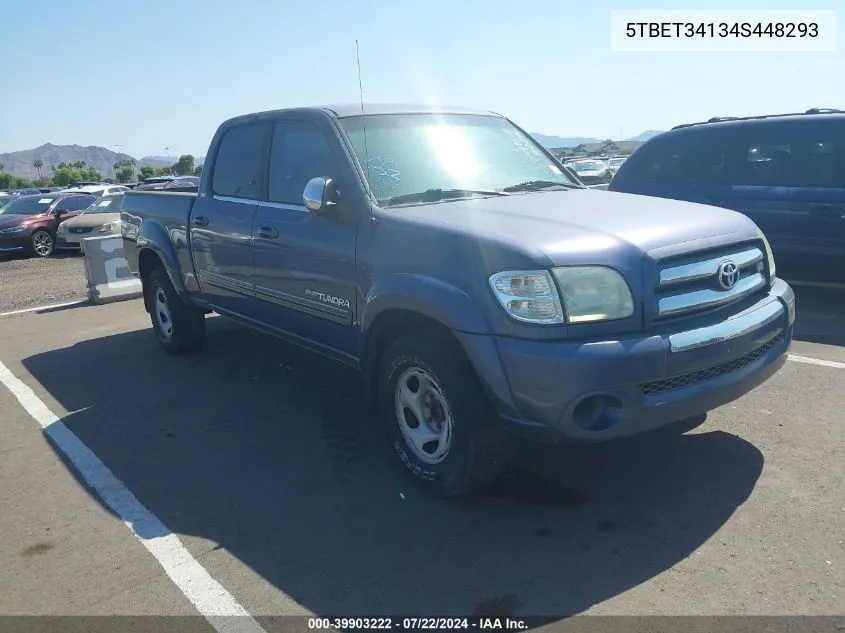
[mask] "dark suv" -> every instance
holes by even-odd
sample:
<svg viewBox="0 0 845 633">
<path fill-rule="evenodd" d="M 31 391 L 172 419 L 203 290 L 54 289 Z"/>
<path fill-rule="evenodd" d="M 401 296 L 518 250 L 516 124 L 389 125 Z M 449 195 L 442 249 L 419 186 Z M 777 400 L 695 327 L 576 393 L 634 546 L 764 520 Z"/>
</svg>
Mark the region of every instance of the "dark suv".
<svg viewBox="0 0 845 633">
<path fill-rule="evenodd" d="M 706 122 L 681 125 L 647 142 L 621 165 L 608 190 L 696 202 L 733 209 L 750 217 L 762 229 L 772 246 L 779 276 L 791 281 L 845 288 L 845 111 L 812 109 L 804 113 L 740 118 L 715 118 Z"/>
<path fill-rule="evenodd" d="M 94 202 L 96 196 L 83 194 L 58 192 L 51 194 L 43 194 L 24 196 L 13 199 L 0 209 L 0 254 L 19 251 L 25 251 L 40 257 L 49 257 L 54 253 L 58 225 L 63 221 L 79 214 Z"/>
</svg>

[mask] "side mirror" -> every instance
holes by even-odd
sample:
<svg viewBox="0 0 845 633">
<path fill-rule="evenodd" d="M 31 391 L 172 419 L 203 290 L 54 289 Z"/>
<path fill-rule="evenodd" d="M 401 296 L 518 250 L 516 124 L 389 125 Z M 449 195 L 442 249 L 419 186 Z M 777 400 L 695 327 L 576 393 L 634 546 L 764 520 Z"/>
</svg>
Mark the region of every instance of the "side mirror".
<svg viewBox="0 0 845 633">
<path fill-rule="evenodd" d="M 69 213 L 69 210 L 65 208 L 60 208 L 55 210 L 54 209 L 54 214 L 57 218 Z"/>
<path fill-rule="evenodd" d="M 336 200 L 337 192 L 333 180 L 326 177 L 316 177 L 309 180 L 305 187 L 303 194 L 303 200 L 304 204 L 309 211 L 315 214 L 324 214 L 336 205 Z"/>
</svg>

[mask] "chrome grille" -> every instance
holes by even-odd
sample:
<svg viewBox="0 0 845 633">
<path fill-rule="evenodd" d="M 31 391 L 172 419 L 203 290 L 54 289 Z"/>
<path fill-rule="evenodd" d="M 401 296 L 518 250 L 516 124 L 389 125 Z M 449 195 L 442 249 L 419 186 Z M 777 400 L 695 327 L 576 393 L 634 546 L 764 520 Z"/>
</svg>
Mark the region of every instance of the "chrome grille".
<svg viewBox="0 0 845 633">
<path fill-rule="evenodd" d="M 656 319 L 663 320 L 678 316 L 683 316 L 729 304 L 750 296 L 765 288 L 768 282 L 763 246 L 747 245 L 736 245 L 732 248 L 679 258 L 659 264 L 655 296 L 654 312 Z M 734 264 L 736 271 L 733 286 L 727 287 L 720 285 L 720 275 L 723 264 Z"/>
</svg>

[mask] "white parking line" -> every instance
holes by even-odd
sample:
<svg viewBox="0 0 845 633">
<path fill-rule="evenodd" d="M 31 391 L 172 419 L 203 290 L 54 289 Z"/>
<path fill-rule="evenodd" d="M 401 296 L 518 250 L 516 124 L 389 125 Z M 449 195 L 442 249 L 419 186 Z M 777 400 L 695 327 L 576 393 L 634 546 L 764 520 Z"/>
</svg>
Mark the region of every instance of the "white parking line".
<svg viewBox="0 0 845 633">
<path fill-rule="evenodd" d="M 845 363 L 841 362 L 819 359 L 789 354 L 789 360 L 797 362 L 841 369 L 845 369 Z"/>
<path fill-rule="evenodd" d="M 131 492 L 84 443 L 61 421 L 33 391 L 0 362 L 0 380 L 79 472 L 88 485 L 93 488 L 107 506 L 117 515 L 161 565 L 165 572 L 197 610 L 219 633 L 265 633 L 263 629 L 222 585 L 217 582 L 192 556 L 176 536 L 134 496 Z"/>
<path fill-rule="evenodd" d="M 89 300 L 87 299 L 70 302 L 24 309 L 0 313 L 0 317 L 39 311 L 50 310 L 79 305 L 88 304 Z"/>
</svg>

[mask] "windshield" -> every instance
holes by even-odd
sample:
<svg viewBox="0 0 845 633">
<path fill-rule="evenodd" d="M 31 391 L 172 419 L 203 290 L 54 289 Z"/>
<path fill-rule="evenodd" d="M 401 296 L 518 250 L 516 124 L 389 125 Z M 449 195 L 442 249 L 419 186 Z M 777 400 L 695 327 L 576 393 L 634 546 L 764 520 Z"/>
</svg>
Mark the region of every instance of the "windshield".
<svg viewBox="0 0 845 633">
<path fill-rule="evenodd" d="M 26 197 L 16 198 L 0 209 L 0 213 L 10 215 L 37 215 L 46 212 L 55 199 L 50 197 L 30 196 Z"/>
<path fill-rule="evenodd" d="M 396 197 L 432 190 L 463 190 L 496 191 L 530 181 L 547 181 L 563 185 L 578 186 L 528 137 L 504 118 L 484 115 L 424 114 L 375 115 L 342 118 L 341 123 L 350 138 L 353 149 L 365 171 L 370 187 L 380 203 Z"/>
<path fill-rule="evenodd" d="M 611 166 L 615 167 L 619 166 L 626 160 L 623 158 L 619 159 L 612 159 L 607 163 Z"/>
<path fill-rule="evenodd" d="M 0 195 L 0 208 L 3 208 L 2 207 L 13 199 L 12 196 L 6 195 Z"/>
<path fill-rule="evenodd" d="M 114 213 L 119 212 L 120 201 L 123 195 L 108 195 L 99 198 L 84 211 L 84 214 L 107 213 Z"/>
<path fill-rule="evenodd" d="M 603 166 L 601 162 L 595 161 L 584 161 L 582 162 L 574 163 L 573 167 L 577 173 L 588 171 L 596 171 L 601 170 Z"/>
</svg>

